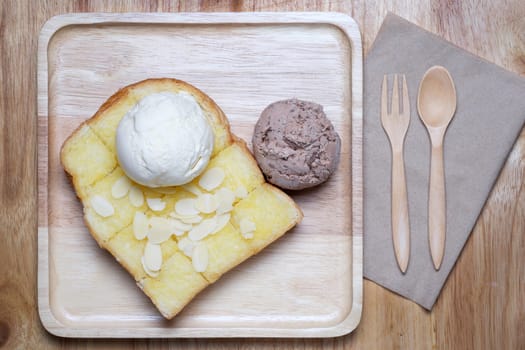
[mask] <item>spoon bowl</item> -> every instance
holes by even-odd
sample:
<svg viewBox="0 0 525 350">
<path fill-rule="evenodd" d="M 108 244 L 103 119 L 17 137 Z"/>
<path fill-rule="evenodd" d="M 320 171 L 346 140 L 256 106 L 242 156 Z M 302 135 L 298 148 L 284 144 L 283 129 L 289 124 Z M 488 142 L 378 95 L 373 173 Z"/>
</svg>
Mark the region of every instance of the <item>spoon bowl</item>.
<svg viewBox="0 0 525 350">
<path fill-rule="evenodd" d="M 456 92 L 454 84 L 449 72 L 444 67 L 438 66 L 434 66 L 429 69 L 423 77 L 419 87 L 417 105 L 420 117 L 427 127 L 439 128 L 447 126 L 451 120 L 455 112 L 456 106 Z"/>
</svg>

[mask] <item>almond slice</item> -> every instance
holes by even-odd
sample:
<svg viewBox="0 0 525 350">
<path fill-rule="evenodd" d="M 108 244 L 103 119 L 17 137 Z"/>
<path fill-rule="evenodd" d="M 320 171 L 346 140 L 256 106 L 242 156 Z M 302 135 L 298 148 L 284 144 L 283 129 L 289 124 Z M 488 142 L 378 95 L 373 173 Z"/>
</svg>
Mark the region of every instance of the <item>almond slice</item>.
<svg viewBox="0 0 525 350">
<path fill-rule="evenodd" d="M 131 183 L 129 179 L 125 176 L 122 176 L 113 184 L 112 189 L 112 197 L 116 199 L 119 199 L 125 197 L 128 193 L 131 187 Z"/>
<path fill-rule="evenodd" d="M 129 194 L 129 199 L 131 204 L 135 207 L 140 207 L 143 205 L 144 201 L 144 197 L 142 192 L 141 189 L 136 186 L 132 186 L 130 189 Z"/>
<path fill-rule="evenodd" d="M 207 193 L 201 195 L 196 199 L 195 204 L 195 208 L 201 212 L 207 214 L 214 212 L 217 208 L 218 203 L 214 195 L 212 195 Z"/>
<path fill-rule="evenodd" d="M 247 197 L 248 195 L 248 193 L 245 187 L 244 186 L 240 186 L 236 188 L 235 192 L 235 196 L 238 198 L 242 199 Z"/>
<path fill-rule="evenodd" d="M 178 237 L 183 235 L 187 232 L 185 231 L 177 230 L 173 230 L 172 234 Z"/>
<path fill-rule="evenodd" d="M 216 199 L 217 197 L 218 206 L 217 204 L 216 214 L 219 215 L 226 213 L 232 210 L 233 210 L 233 203 L 235 200 L 235 195 L 232 191 L 227 188 L 220 188 L 215 194 Z"/>
<path fill-rule="evenodd" d="M 147 235 L 150 243 L 155 244 L 160 244 L 168 240 L 174 232 L 174 229 L 170 219 L 159 217 L 153 217 L 149 219 L 150 228 Z"/>
<path fill-rule="evenodd" d="M 225 175 L 224 171 L 221 168 L 215 167 L 209 169 L 200 177 L 199 182 L 199 186 L 205 190 L 210 191 L 216 188 L 223 182 Z"/>
<path fill-rule="evenodd" d="M 255 231 L 256 229 L 256 225 L 250 220 L 246 218 L 244 218 L 240 220 L 239 226 L 241 233 L 242 234 L 243 234 Z"/>
<path fill-rule="evenodd" d="M 228 213 L 233 210 L 233 205 L 225 202 L 219 204 L 216 210 L 216 214 L 218 215 L 222 215 L 223 214 Z"/>
<path fill-rule="evenodd" d="M 234 192 L 228 188 L 224 187 L 222 187 L 216 191 L 215 195 L 218 199 L 223 201 L 232 202 L 232 204 L 235 200 L 235 196 L 236 196 Z"/>
<path fill-rule="evenodd" d="M 193 250 L 195 246 L 195 244 L 192 240 L 187 237 L 183 237 L 178 243 L 178 248 L 187 256 L 191 258 L 193 254 Z"/>
<path fill-rule="evenodd" d="M 159 273 L 158 271 L 155 272 L 150 270 L 146 265 L 144 259 L 144 255 L 141 259 L 142 266 L 145 272 L 150 276 L 154 278 L 158 277 Z"/>
<path fill-rule="evenodd" d="M 185 232 L 191 230 L 192 226 L 191 224 L 185 223 L 182 220 L 175 218 L 171 219 L 170 219 L 172 226 L 175 230 Z"/>
<path fill-rule="evenodd" d="M 175 210 L 169 213 L 169 215 L 170 217 L 182 220 L 184 218 L 193 217 L 191 216 L 187 216 L 178 214 Z"/>
<path fill-rule="evenodd" d="M 230 212 L 233 210 L 233 206 L 231 204 L 223 203 L 220 205 L 219 205 L 216 211 L 217 216 L 218 215 L 222 215 Z"/>
<path fill-rule="evenodd" d="M 218 232 L 224 228 L 228 223 L 230 220 L 230 213 L 225 213 L 227 214 L 217 215 L 216 218 L 216 226 L 212 234 L 214 234 Z"/>
<path fill-rule="evenodd" d="M 197 196 L 201 195 L 202 193 L 200 189 L 194 184 L 190 183 L 191 184 L 186 184 L 182 186 L 182 188 L 191 193 Z"/>
<path fill-rule="evenodd" d="M 192 216 L 180 218 L 180 219 L 183 223 L 190 224 L 197 224 L 201 222 L 202 221 L 202 217 L 199 215 L 195 215 L 197 216 Z"/>
<path fill-rule="evenodd" d="M 133 222 L 133 231 L 134 235 L 137 240 L 141 240 L 145 238 L 148 234 L 149 224 L 147 216 L 143 213 L 138 211 L 135 214 Z"/>
<path fill-rule="evenodd" d="M 200 243 L 202 244 L 197 244 L 193 250 L 192 259 L 193 266 L 196 272 L 202 272 L 206 271 L 208 264 L 208 249 L 205 244 Z"/>
<path fill-rule="evenodd" d="M 254 236 L 254 232 L 252 231 L 244 233 L 240 234 L 244 237 L 242 238 L 248 239 L 252 239 Z"/>
<path fill-rule="evenodd" d="M 144 260 L 144 265 L 150 270 L 154 272 L 159 271 L 162 265 L 162 253 L 161 248 L 159 244 L 154 244 L 150 242 L 147 242 L 145 247 L 143 256 Z"/>
<path fill-rule="evenodd" d="M 214 231 L 217 225 L 217 219 L 215 216 L 207 219 L 204 219 L 202 222 L 197 225 L 193 226 L 193 228 L 189 231 L 188 236 L 191 240 L 196 241 L 198 241 L 203 239 Z"/>
<path fill-rule="evenodd" d="M 178 214 L 176 211 L 174 211 L 169 214 L 170 217 L 178 220 L 184 223 L 189 224 L 193 224 L 198 223 L 202 221 L 202 217 L 201 216 L 197 214 L 197 215 L 186 216 Z"/>
<path fill-rule="evenodd" d="M 147 198 L 146 201 L 148 205 L 149 208 L 154 211 L 161 211 L 165 209 L 166 205 L 166 203 L 160 198 Z"/>
<path fill-rule="evenodd" d="M 176 213 L 182 216 L 194 216 L 199 214 L 199 212 L 195 207 L 195 199 L 191 198 L 186 198 L 188 199 L 182 199 L 176 202 L 175 209 Z"/>
<path fill-rule="evenodd" d="M 102 217 L 108 217 L 114 215 L 114 209 L 112 205 L 108 200 L 103 197 L 99 195 L 95 195 L 91 198 L 90 202 L 92 207 L 96 213 Z"/>
</svg>

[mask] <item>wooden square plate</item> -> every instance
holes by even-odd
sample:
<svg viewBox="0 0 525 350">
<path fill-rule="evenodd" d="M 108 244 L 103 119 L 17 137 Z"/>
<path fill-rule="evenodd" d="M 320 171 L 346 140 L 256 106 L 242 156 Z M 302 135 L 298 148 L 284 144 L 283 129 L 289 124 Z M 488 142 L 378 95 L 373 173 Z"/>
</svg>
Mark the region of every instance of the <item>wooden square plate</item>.
<svg viewBox="0 0 525 350">
<path fill-rule="evenodd" d="M 54 17 L 45 24 L 38 40 L 38 303 L 42 323 L 53 334 L 70 337 L 325 337 L 347 334 L 356 327 L 360 319 L 362 302 L 362 49 L 358 26 L 349 16 L 335 13 L 206 13 L 179 14 L 70 14 Z M 263 109 L 274 101 L 295 97 L 320 103 L 342 138 L 341 162 L 338 169 L 327 183 L 314 189 L 290 193 L 306 214 L 301 224 L 262 252 L 234 269 L 202 293 L 171 321 L 166 321 L 110 254 L 99 248 L 83 223 L 81 205 L 59 162 L 60 147 L 68 135 L 84 120 L 90 117 L 109 96 L 123 86 L 151 77 L 171 77 L 184 80 L 201 89 L 215 100 L 229 118 L 234 133 L 250 143 L 253 127 Z"/>
</svg>

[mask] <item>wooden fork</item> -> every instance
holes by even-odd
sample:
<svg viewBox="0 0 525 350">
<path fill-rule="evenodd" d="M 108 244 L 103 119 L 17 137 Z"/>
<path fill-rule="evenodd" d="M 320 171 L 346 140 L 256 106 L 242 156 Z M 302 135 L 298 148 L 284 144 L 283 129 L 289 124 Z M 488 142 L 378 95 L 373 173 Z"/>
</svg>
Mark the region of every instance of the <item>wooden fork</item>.
<svg viewBox="0 0 525 350">
<path fill-rule="evenodd" d="M 402 273 L 405 273 L 408 265 L 410 252 L 410 233 L 408 213 L 408 205 L 403 153 L 403 149 L 405 137 L 410 121 L 410 109 L 406 77 L 402 74 L 402 112 L 399 105 L 398 78 L 397 74 L 395 74 L 392 95 L 391 110 L 388 114 L 387 105 L 387 75 L 384 76 L 382 85 L 381 108 L 381 119 L 382 125 L 390 141 L 392 153 L 392 167 L 391 184 L 392 188 L 391 205 L 391 216 L 393 244 L 397 262 Z"/>
</svg>

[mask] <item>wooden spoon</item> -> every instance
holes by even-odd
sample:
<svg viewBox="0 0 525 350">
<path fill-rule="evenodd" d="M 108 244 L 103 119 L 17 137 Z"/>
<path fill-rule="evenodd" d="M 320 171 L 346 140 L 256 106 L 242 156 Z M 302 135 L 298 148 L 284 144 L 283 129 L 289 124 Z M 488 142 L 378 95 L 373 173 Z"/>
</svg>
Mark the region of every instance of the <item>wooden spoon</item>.
<svg viewBox="0 0 525 350">
<path fill-rule="evenodd" d="M 429 69 L 423 77 L 419 87 L 417 106 L 420 117 L 427 129 L 432 144 L 428 212 L 429 243 L 432 259 L 436 270 L 440 269 L 444 254 L 446 230 L 446 211 L 445 184 L 443 160 L 443 139 L 448 126 L 456 110 L 456 90 L 450 73 L 444 67 L 434 66 Z"/>
</svg>

